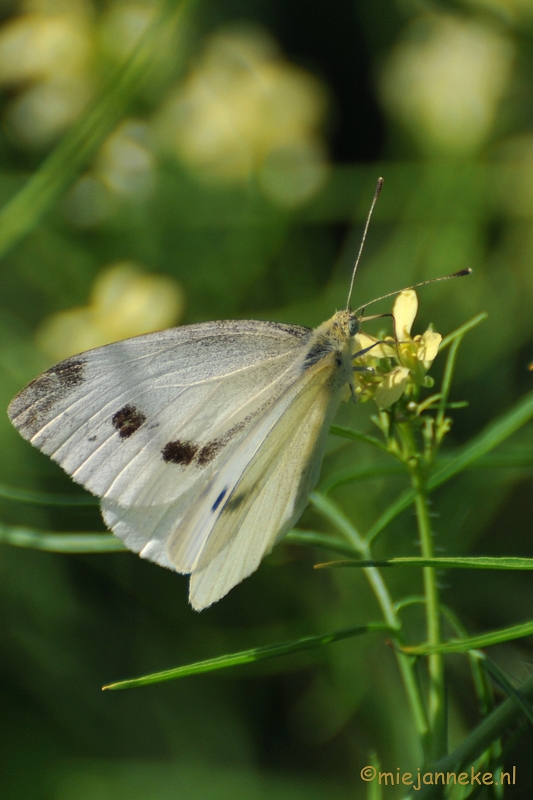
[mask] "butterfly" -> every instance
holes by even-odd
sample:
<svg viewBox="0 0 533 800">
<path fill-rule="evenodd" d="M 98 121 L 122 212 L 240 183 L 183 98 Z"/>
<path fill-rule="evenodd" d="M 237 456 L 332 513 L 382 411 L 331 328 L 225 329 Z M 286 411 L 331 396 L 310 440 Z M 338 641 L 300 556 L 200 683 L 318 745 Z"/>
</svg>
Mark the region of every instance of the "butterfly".
<svg viewBox="0 0 533 800">
<path fill-rule="evenodd" d="M 159 564 L 190 575 L 190 603 L 199 610 L 209 606 L 257 568 L 263 556 L 298 520 L 316 483 L 330 425 L 345 385 L 352 381 L 352 338 L 359 324 L 351 312 L 341 311 L 314 331 L 304 327 L 261 321 L 223 321 L 198 324 L 152 333 L 107 345 L 64 360 L 35 379 L 13 399 L 7 412 L 22 436 L 58 463 L 89 491 L 100 497 L 104 521 L 128 548 Z"/>
<path fill-rule="evenodd" d="M 72 478 L 100 498 L 104 522 L 128 548 L 143 557 L 190 576 L 189 601 L 195 610 L 205 609 L 257 569 L 262 558 L 299 519 L 318 480 L 329 429 L 347 385 L 353 390 L 354 359 L 367 351 L 357 351 L 354 336 L 359 331 L 360 316 L 346 308 L 315 329 L 265 321 L 222 321 L 197 324 L 151 333 L 101 347 L 67 359 L 38 376 L 12 400 L 7 414 L 22 436 L 61 465 Z M 378 183 L 357 261 L 357 266 L 374 204 L 380 188 Z"/>
</svg>

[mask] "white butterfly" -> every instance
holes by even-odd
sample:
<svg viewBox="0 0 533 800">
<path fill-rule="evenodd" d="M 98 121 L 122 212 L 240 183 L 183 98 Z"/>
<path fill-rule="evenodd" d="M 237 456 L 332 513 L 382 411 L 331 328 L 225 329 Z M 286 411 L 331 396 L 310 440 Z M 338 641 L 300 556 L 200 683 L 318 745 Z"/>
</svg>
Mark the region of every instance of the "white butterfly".
<svg viewBox="0 0 533 800">
<path fill-rule="evenodd" d="M 104 521 L 128 548 L 153 561 L 190 576 L 190 602 L 197 611 L 211 605 L 257 568 L 262 558 L 298 520 L 318 479 L 329 428 L 346 386 L 353 388 L 353 358 L 357 356 L 354 336 L 360 328 L 357 313 L 344 309 L 314 330 L 305 327 L 258 321 L 211 322 L 152 333 L 101 347 L 65 360 L 35 379 L 15 397 L 8 409 L 9 418 L 24 438 L 56 461 L 78 482 L 100 498 Z M 382 185 L 379 181 L 370 214 Z"/>
<path fill-rule="evenodd" d="M 263 556 L 297 522 L 317 481 L 329 428 L 344 389 L 352 381 L 353 336 L 359 328 L 355 313 L 343 310 L 313 331 L 303 327 L 256 321 L 211 322 L 152 333 L 101 347 L 68 359 L 39 376 L 16 396 L 8 408 L 9 417 L 24 438 L 60 464 L 75 480 L 100 498 L 104 521 L 129 548 L 152 561 L 190 575 L 190 602 L 197 611 L 211 605 L 257 568 Z"/>
</svg>

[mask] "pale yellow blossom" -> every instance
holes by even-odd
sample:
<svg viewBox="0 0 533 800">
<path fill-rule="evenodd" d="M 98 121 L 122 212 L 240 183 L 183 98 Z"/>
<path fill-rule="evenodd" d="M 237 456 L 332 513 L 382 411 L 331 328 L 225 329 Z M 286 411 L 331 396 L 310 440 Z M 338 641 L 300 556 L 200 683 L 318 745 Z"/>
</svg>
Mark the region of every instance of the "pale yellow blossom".
<svg viewBox="0 0 533 800">
<path fill-rule="evenodd" d="M 157 170 L 156 156 L 152 144 L 151 130 L 149 124 L 139 119 L 127 118 L 121 122 L 104 142 L 96 156 L 92 168 L 77 180 L 66 195 L 63 204 L 63 210 L 66 217 L 77 226 L 89 228 L 99 224 L 110 215 L 126 200 L 141 201 L 150 196 L 155 186 Z"/>
<path fill-rule="evenodd" d="M 386 109 L 408 130 L 424 151 L 432 155 L 447 156 L 468 156 L 476 153 L 488 139 L 493 129 L 500 103 L 511 82 L 515 49 L 512 39 L 501 30 L 478 20 L 442 13 L 425 13 L 413 21 L 388 58 L 381 75 L 381 96 Z"/>
<path fill-rule="evenodd" d="M 320 132 L 326 109 L 325 89 L 313 76 L 283 59 L 272 39 L 265 33 L 256 29 L 218 31 L 208 42 L 202 55 L 183 83 L 168 99 L 157 120 L 156 126 L 160 140 L 168 150 L 178 156 L 200 180 L 213 184 L 246 182 L 255 175 L 263 191 L 281 205 L 297 205 L 312 196 L 324 182 L 328 168 L 325 144 Z"/>
<path fill-rule="evenodd" d="M 397 356 L 401 364 L 409 368 L 416 382 L 421 383 L 437 354 L 442 337 L 430 328 L 424 334 L 411 337 L 411 330 L 418 308 L 418 300 L 415 290 L 409 289 L 400 293 L 396 299 L 392 311 L 395 322 L 397 341 Z"/>
<path fill-rule="evenodd" d="M 418 300 L 415 290 L 409 289 L 400 293 L 395 300 L 392 311 L 394 322 L 396 337 L 387 337 L 381 341 L 364 333 L 359 333 L 355 338 L 354 348 L 356 353 L 370 347 L 369 352 L 356 361 L 356 365 L 370 367 L 372 372 L 355 372 L 356 380 L 356 392 L 364 399 L 373 398 L 380 408 L 387 408 L 400 398 L 410 383 L 420 385 L 424 384 L 427 372 L 437 354 L 442 337 L 430 328 L 421 335 L 411 336 L 411 330 L 418 308 Z M 396 363 L 391 370 L 391 361 Z"/>
<path fill-rule="evenodd" d="M 93 94 L 94 86 L 93 66 L 94 46 L 92 35 L 91 5 L 81 0 L 74 0 L 70 3 L 35 1 L 22 7 L 28 11 L 4 23 L 0 29 L 0 85 L 18 87 L 18 93 L 6 104 L 5 119 L 7 131 L 20 143 L 33 146 L 46 146 L 80 115 Z"/>
<path fill-rule="evenodd" d="M 400 399 L 404 392 L 406 387 L 409 375 L 409 369 L 405 367 L 399 367 L 386 374 L 383 379 L 378 385 L 373 398 L 379 408 L 387 408 Z"/>
<path fill-rule="evenodd" d="M 420 337 L 419 341 L 416 358 L 423 364 L 425 369 L 427 370 L 437 355 L 440 344 L 442 340 L 442 336 L 432 330 L 428 330 Z"/>
<path fill-rule="evenodd" d="M 4 23 L 0 30 L 0 84 L 9 85 L 53 78 L 63 73 L 84 71 L 88 60 L 91 54 L 89 9 L 86 3 L 72 1 L 68 9 L 64 4 L 54 8 L 44 8 L 42 4 L 34 3 L 32 12 L 15 17 Z"/>
<path fill-rule="evenodd" d="M 172 277 L 143 272 L 137 265 L 129 262 L 120 262 L 109 267 L 96 278 L 88 305 L 59 312 L 45 319 L 36 335 L 37 345 L 54 359 L 62 359 L 79 352 L 104 345 L 114 341 L 168 327 L 176 323 L 182 315 L 184 306 L 183 290 Z"/>
<path fill-rule="evenodd" d="M 395 331 L 398 341 L 403 341 L 410 338 L 411 329 L 418 310 L 418 300 L 415 290 L 403 290 L 396 298 L 393 307 L 393 314 L 395 325 Z"/>
<path fill-rule="evenodd" d="M 109 71 L 110 62 L 121 62 L 126 58 L 160 11 L 161 0 L 110 0 L 102 12 L 95 0 L 26 0 L 19 4 L 20 14 L 12 17 L 0 25 L 0 86 L 10 87 L 12 92 L 5 105 L 4 117 L 6 130 L 17 145 L 30 148 L 47 148 L 81 116 L 94 96 L 103 74 Z M 175 62 L 177 29 L 170 25 L 159 38 L 158 45 L 149 74 L 143 84 L 148 92 L 155 83 L 165 81 Z"/>
<path fill-rule="evenodd" d="M 122 122 L 106 140 L 97 155 L 94 172 L 106 187 L 119 195 L 143 197 L 151 192 L 155 179 L 155 157 L 150 144 L 149 126 L 141 120 L 127 119 Z"/>
</svg>

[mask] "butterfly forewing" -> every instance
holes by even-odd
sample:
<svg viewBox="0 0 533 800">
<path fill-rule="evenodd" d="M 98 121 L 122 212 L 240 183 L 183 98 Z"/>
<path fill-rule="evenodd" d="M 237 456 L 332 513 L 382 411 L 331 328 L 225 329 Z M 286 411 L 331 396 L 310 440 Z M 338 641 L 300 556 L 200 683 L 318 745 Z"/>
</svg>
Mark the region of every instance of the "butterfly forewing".
<svg viewBox="0 0 533 800">
<path fill-rule="evenodd" d="M 345 386 L 352 381 L 352 335 L 357 326 L 349 311 L 341 311 L 313 331 L 297 326 L 251 321 L 206 323 L 145 335 L 90 351 L 62 362 L 30 383 L 12 402 L 8 415 L 24 437 L 59 463 L 77 481 L 100 497 L 104 521 L 132 550 L 160 564 L 191 575 L 190 601 L 197 610 L 209 606 L 257 568 L 262 557 L 299 518 L 318 476 L 329 427 Z"/>
<path fill-rule="evenodd" d="M 240 437 L 245 427 L 284 391 L 295 356 L 311 332 L 305 328 L 265 322 L 236 321 L 194 325 L 147 335 L 109 345 L 66 360 L 29 384 L 13 401 L 9 409 L 10 418 L 24 437 L 59 463 L 75 479 L 92 492 L 118 504 L 148 506 L 172 502 L 215 471 L 220 458 Z"/>
</svg>

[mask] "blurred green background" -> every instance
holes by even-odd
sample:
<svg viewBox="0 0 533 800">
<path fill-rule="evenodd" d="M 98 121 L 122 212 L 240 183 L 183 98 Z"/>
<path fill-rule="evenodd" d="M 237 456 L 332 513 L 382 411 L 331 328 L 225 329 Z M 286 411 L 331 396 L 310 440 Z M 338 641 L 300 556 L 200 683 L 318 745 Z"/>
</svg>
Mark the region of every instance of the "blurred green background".
<svg viewBox="0 0 533 800">
<path fill-rule="evenodd" d="M 464 443 L 533 386 L 533 312 L 533 5 L 530 0 L 338 0 L 335 4 L 295 0 L 204 0 L 177 16 L 175 2 L 100 0 L 0 2 L 0 201 L 14 201 L 0 216 L 0 251 L 4 258 L 0 309 L 0 389 L 3 408 L 27 381 L 70 352 L 167 325 L 221 318 L 263 318 L 315 326 L 343 306 L 363 224 L 378 175 L 385 178 L 354 292 L 354 306 L 416 281 L 473 267 L 472 278 L 423 288 L 417 333 L 432 322 L 443 335 L 483 310 L 490 316 L 462 345 L 452 399 L 470 402 L 456 413 L 449 445 Z M 224 653 L 377 619 L 378 610 L 362 574 L 311 570 L 326 554 L 281 544 L 254 575 L 212 608 L 197 615 L 187 604 L 187 579 L 127 554 L 62 555 L 4 546 L 0 552 L 2 800 L 102 800 L 359 798 L 367 795 L 358 773 L 375 752 L 384 769 L 417 769 L 419 755 L 395 661 L 382 636 L 345 641 L 311 653 L 236 671 L 122 693 L 100 693 L 102 684 Z M 467 472 L 435 495 L 435 530 L 440 553 L 531 555 L 532 475 L 530 467 Z M 443 599 L 473 633 L 533 618 L 533 583 L 528 573 L 462 572 L 443 574 Z M 81 494 L 61 470 L 17 436 L 4 415 L 0 420 L 2 486 L 27 490 Z M 58 531 L 103 531 L 97 507 L 59 507 L 0 500 L 2 523 Z M 406 482 L 402 477 L 345 486 L 334 495 L 363 532 Z M 477 719 L 472 685 L 463 657 L 449 659 L 451 739 L 456 744 Z M 416 553 L 414 517 L 407 511 L 388 529 L 379 548 L 382 555 Z M 524 640 L 490 652 L 511 679 L 522 680 L 530 670 L 531 646 Z M 368 447 L 332 441 L 323 475 L 375 458 Z M 521 783 L 508 796 L 520 798 L 533 781 L 530 734 L 510 754 Z M 406 569 L 386 576 L 395 597 L 420 591 L 420 572 Z M 370 406 L 344 407 L 340 419 L 362 431 L 372 429 Z M 421 611 L 407 614 L 414 639 L 422 637 Z M 302 526 L 327 531 L 323 520 L 307 510 Z M 533 444 L 531 424 L 515 440 L 526 452 Z"/>
</svg>

